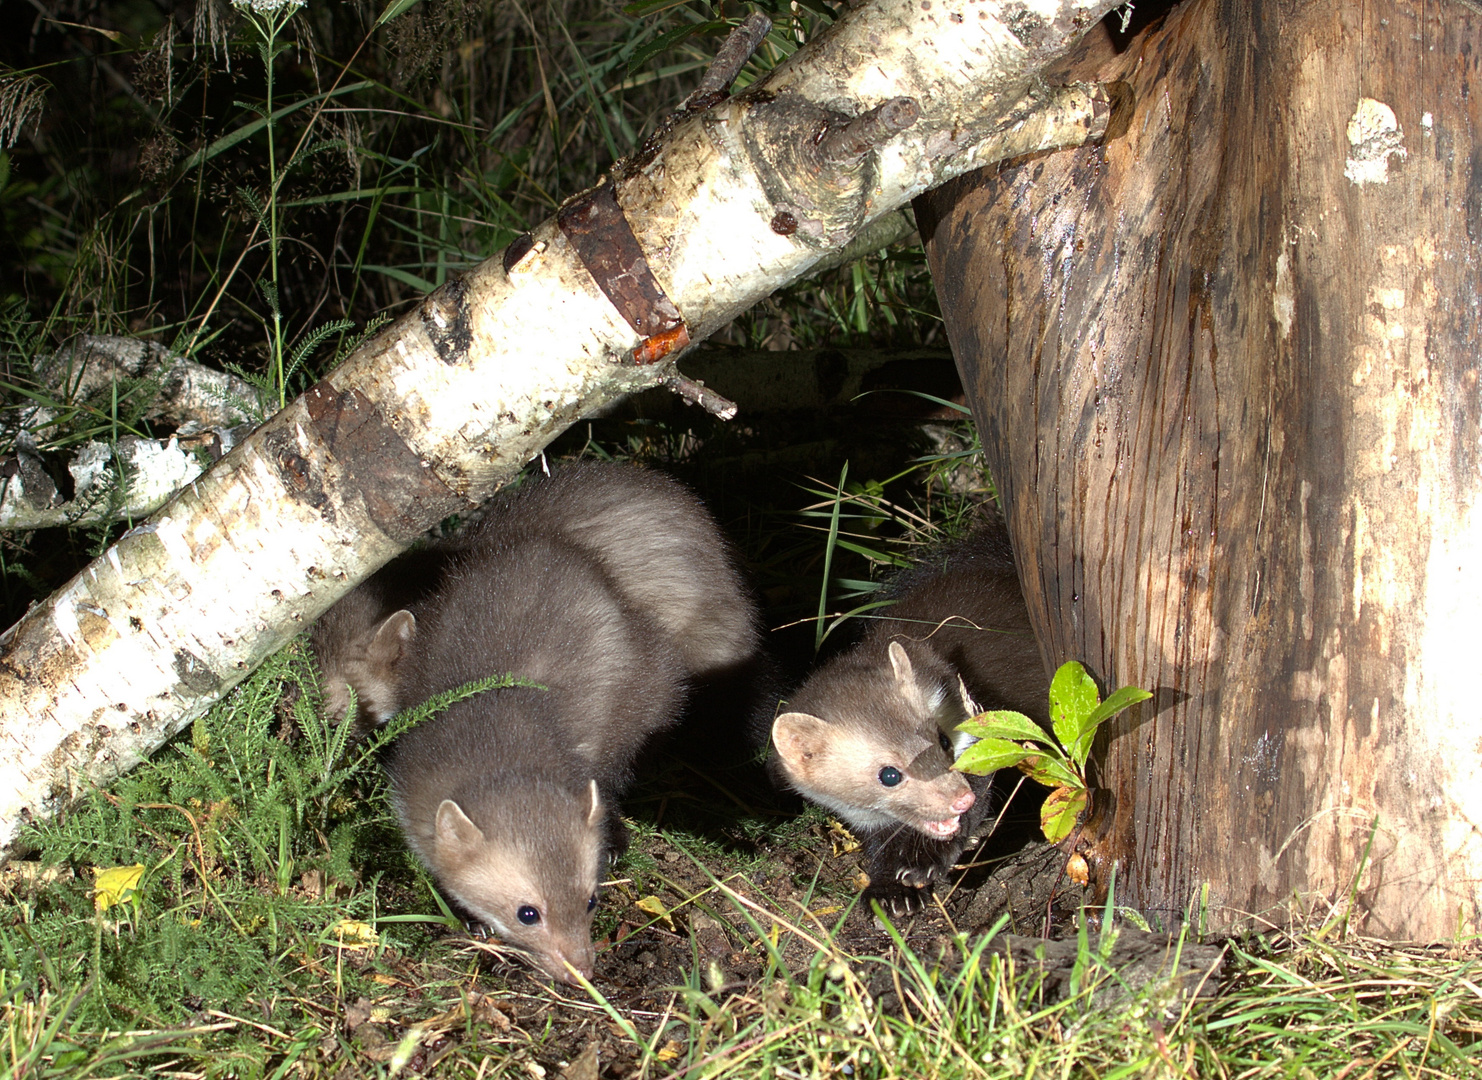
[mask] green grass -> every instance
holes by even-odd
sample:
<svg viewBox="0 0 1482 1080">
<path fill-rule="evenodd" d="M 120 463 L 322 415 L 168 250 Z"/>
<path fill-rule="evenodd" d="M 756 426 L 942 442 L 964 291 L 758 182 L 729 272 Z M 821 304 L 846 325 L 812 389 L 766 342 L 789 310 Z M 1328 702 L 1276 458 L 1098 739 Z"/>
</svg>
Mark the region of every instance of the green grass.
<svg viewBox="0 0 1482 1080">
<path fill-rule="evenodd" d="M 376 883 L 360 881 L 364 866 L 385 866 L 413 882 L 393 821 L 387 813 L 374 760 L 350 750 L 352 765 L 336 766 L 342 739 L 317 720 L 304 687 L 314 685 L 299 648 L 282 652 L 175 744 L 106 790 L 91 792 L 68 813 L 29 832 L 24 840 L 70 874 L 30 897 L 19 898 L 0 936 L 9 988 L 36 997 L 42 989 L 89 987 L 72 1006 L 72 1019 L 91 1026 L 127 1029 L 184 1025 L 206 1001 L 248 1004 L 265 1023 L 288 1023 L 292 988 L 319 965 L 314 958 L 344 919 L 374 921 L 378 916 Z M 134 900 L 97 911 L 92 898 L 92 870 L 132 864 L 146 868 Z M 368 797 L 377 811 L 364 813 Z"/>
<path fill-rule="evenodd" d="M 858 929 L 840 934 L 854 900 L 819 813 L 783 820 L 752 819 L 728 837 L 635 822 L 633 850 L 606 895 L 600 933 L 669 945 L 673 982 L 640 1002 L 623 982 L 562 994 L 485 961 L 483 948 L 447 931 L 449 920 L 397 837 L 374 760 L 319 721 L 314 681 L 300 644 L 279 654 L 171 746 L 107 791 L 86 792 L 71 812 L 28 833 L 39 859 L 4 871 L 0 926 L 0 1076 L 386 1076 L 426 1070 L 448 1077 L 526 1076 L 553 1068 L 595 1038 L 601 1058 L 635 1076 L 850 1077 L 1149 1076 L 1186 1077 L 1481 1077 L 1482 957 L 1475 945 L 1405 949 L 1325 930 L 1232 942 L 1220 997 L 1192 1004 L 1155 985 L 1113 1003 L 1102 992 L 1118 975 L 1102 968 L 1090 933 L 1079 992 L 1064 1002 L 1041 1001 L 1034 975 L 985 954 L 982 936 L 874 937 L 862 951 Z M 101 911 L 94 900 L 96 870 L 142 864 L 138 891 Z"/>
</svg>

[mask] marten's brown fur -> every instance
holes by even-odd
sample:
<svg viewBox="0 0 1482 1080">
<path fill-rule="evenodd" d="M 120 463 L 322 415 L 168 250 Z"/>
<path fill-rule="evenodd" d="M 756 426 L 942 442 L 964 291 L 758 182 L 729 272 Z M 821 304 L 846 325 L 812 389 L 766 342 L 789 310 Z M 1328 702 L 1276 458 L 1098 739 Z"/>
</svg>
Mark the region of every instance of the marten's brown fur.
<svg viewBox="0 0 1482 1080">
<path fill-rule="evenodd" d="M 599 878 L 607 859 L 626 843 L 615 803 L 629 782 L 634 759 L 650 738 L 676 721 L 693 686 L 749 670 L 761 654 L 757 611 L 721 534 L 699 500 L 675 480 L 636 467 L 592 464 L 565 467 L 495 501 L 481 522 L 456 540 L 420 552 L 416 574 L 433 565 L 432 587 L 413 581 L 407 607 L 388 611 L 386 577 L 397 575 L 396 563 L 340 602 L 345 609 L 315 641 L 320 657 L 365 657 L 360 666 L 336 660 L 336 679 L 355 688 L 372 720 L 486 676 L 509 673 L 541 685 L 487 691 L 456 704 L 399 738 L 386 761 L 407 842 L 459 905 L 559 980 L 592 971 L 590 924 Z"/>
</svg>

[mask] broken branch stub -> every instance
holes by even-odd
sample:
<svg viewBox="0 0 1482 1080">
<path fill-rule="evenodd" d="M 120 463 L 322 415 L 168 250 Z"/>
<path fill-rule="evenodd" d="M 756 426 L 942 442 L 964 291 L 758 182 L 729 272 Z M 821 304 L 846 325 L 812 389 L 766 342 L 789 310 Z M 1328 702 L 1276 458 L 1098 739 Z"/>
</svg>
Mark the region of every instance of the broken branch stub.
<svg viewBox="0 0 1482 1080">
<path fill-rule="evenodd" d="M 698 342 L 847 244 L 859 230 L 936 183 L 994 160 L 1085 141 L 1106 129 L 1105 101 L 1093 88 L 1043 89 L 1036 72 L 1113 6 L 1112 0 L 872 0 L 861 5 L 751 88 L 695 114 L 681 114 L 671 129 L 612 170 L 610 197 L 637 246 L 614 262 L 606 288 L 598 282 L 604 254 L 580 247 L 556 216 L 505 251 L 437 290 L 264 426 L 0 638 L 0 844 L 8 848 L 23 816 L 51 813 L 83 782 L 103 782 L 154 750 L 354 585 L 443 517 L 482 501 L 569 424 L 627 393 L 672 381 L 683 340 Z M 816 155 L 819 132 L 851 132 L 851 121 L 901 97 L 919 107 L 915 123 L 890 134 L 908 111 L 894 104 L 864 126 L 881 137 L 843 164 Z M 646 269 L 635 306 L 619 311 L 615 279 L 640 256 Z M 623 231 L 610 217 L 605 236 Z"/>
<path fill-rule="evenodd" d="M 771 20 L 763 13 L 753 12 L 730 33 L 706 71 L 696 89 L 682 104 L 680 112 L 687 112 L 696 104 L 703 102 L 705 108 L 716 103 L 717 96 L 726 94 L 734 81 L 771 29 Z"/>
<path fill-rule="evenodd" d="M 912 126 L 920 116 L 919 106 L 910 97 L 896 97 L 846 122 L 836 130 L 825 130 L 817 146 L 817 158 L 825 166 L 839 166 L 862 158 L 894 135 Z"/>
</svg>

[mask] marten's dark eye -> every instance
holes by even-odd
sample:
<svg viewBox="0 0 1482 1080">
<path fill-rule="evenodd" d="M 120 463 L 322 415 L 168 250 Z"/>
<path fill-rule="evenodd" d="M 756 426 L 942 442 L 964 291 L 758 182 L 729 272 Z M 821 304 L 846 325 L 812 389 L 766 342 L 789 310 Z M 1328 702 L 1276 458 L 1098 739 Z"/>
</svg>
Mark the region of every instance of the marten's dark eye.
<svg viewBox="0 0 1482 1080">
<path fill-rule="evenodd" d="M 532 926 L 540 922 L 541 917 L 539 911 L 534 906 L 528 905 L 522 905 L 517 911 L 517 917 L 520 922 L 527 926 Z"/>
<path fill-rule="evenodd" d="M 878 778 L 882 786 L 893 787 L 899 784 L 904 779 L 903 775 L 899 769 L 893 766 L 885 766 L 879 771 Z"/>
<path fill-rule="evenodd" d="M 953 742 L 945 732 L 939 732 L 939 739 L 942 750 L 950 757 L 953 756 Z"/>
<path fill-rule="evenodd" d="M 589 898 L 587 906 L 587 912 L 589 913 L 594 910 L 598 902 L 598 895 L 595 891 Z"/>
</svg>

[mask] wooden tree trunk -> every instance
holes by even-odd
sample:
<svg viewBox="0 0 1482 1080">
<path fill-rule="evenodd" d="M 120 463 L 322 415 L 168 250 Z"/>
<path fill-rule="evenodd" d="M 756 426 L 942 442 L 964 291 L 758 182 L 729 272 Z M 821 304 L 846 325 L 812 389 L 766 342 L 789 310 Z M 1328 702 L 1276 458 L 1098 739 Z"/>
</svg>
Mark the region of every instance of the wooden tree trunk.
<svg viewBox="0 0 1482 1080">
<path fill-rule="evenodd" d="M 1081 658 L 1107 686 L 1135 683 L 1157 696 L 1118 720 L 1098 745 L 1103 795 L 1085 840 L 1103 889 L 1115 863 L 1118 900 L 1177 921 L 1207 883 L 1214 925 L 1283 922 L 1294 909 L 1324 916 L 1354 900 L 1362 928 L 1381 937 L 1434 939 L 1477 930 L 1482 866 L 1482 704 L 1477 613 L 1482 610 L 1482 415 L 1478 319 L 1482 311 L 1482 18 L 1470 4 L 1189 0 L 1119 53 L 1088 40 L 1059 76 L 1126 82 L 1105 146 L 1039 155 L 968 176 L 918 201 L 918 215 L 975 415 L 1009 515 L 1029 602 L 1049 663 Z"/>
</svg>

